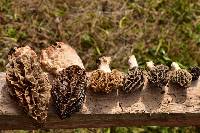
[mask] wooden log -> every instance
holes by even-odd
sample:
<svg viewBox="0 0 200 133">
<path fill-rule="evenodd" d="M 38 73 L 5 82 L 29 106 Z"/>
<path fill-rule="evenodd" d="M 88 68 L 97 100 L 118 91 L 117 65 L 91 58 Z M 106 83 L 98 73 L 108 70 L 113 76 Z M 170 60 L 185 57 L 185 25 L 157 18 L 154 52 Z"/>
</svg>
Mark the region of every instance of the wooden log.
<svg viewBox="0 0 200 133">
<path fill-rule="evenodd" d="M 79 128 L 100 127 L 123 126 L 153 125 L 170 126 L 186 126 L 190 125 L 199 126 L 200 124 L 200 88 L 199 81 L 192 83 L 192 87 L 185 89 L 170 87 L 165 87 L 163 91 L 157 88 L 151 88 L 145 85 L 142 91 L 139 91 L 132 94 L 125 94 L 122 92 L 116 92 L 108 95 L 96 94 L 87 91 L 85 102 L 81 111 L 73 115 L 69 118 L 64 120 L 60 120 L 56 114 L 52 105 L 50 105 L 47 121 L 43 126 L 42 129 L 65 128 Z M 42 127 L 37 124 L 22 111 L 10 97 L 7 92 L 8 88 L 6 85 L 5 73 L 0 73 L 0 129 L 37 129 Z"/>
</svg>

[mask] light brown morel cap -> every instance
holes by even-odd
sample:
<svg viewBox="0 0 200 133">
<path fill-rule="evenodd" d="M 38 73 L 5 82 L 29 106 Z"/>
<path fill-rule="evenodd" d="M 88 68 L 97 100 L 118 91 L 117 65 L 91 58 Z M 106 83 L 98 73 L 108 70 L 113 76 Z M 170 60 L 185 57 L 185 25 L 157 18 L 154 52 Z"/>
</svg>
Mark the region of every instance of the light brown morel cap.
<svg viewBox="0 0 200 133">
<path fill-rule="evenodd" d="M 172 72 L 170 77 L 170 81 L 174 84 L 180 85 L 182 87 L 186 88 L 190 87 L 192 79 L 192 75 L 186 70 L 185 69 L 181 69 L 177 63 L 174 62 L 171 64 L 172 68 L 173 72 Z"/>
<path fill-rule="evenodd" d="M 9 53 L 8 58 L 9 62 L 7 66 L 6 75 L 6 80 L 9 87 L 9 92 L 10 94 L 12 99 L 21 107 L 22 107 L 25 112 L 39 123 L 44 123 L 47 117 L 48 107 L 49 103 L 51 86 L 47 76 L 42 70 L 36 54 L 29 46 L 24 46 L 26 47 L 17 48 L 13 48 Z"/>
<path fill-rule="evenodd" d="M 70 46 L 69 45 L 62 42 L 56 42 L 56 44 L 49 47 L 41 51 L 40 61 L 42 65 L 45 69 L 47 71 L 51 73 L 57 73 L 65 68 L 66 68 L 73 65 L 77 65 L 82 68 L 84 69 L 84 65 L 83 65 L 82 61 L 75 50 Z"/>
<path fill-rule="evenodd" d="M 123 86 L 124 74 L 121 72 L 115 69 L 111 71 L 111 70 L 109 66 L 111 59 L 110 57 L 102 57 L 98 60 L 100 61 L 99 68 L 99 69 L 92 72 L 89 78 L 89 88 L 93 91 L 99 93 L 109 93 L 117 89 L 118 89 Z"/>
<path fill-rule="evenodd" d="M 25 55 L 29 56 L 33 56 L 33 59 L 37 59 L 37 55 L 36 54 L 29 46 L 24 46 L 26 47 L 20 47 L 16 48 L 18 47 L 11 48 L 8 54 L 8 60 L 10 61 L 17 58 L 20 58 Z"/>
</svg>

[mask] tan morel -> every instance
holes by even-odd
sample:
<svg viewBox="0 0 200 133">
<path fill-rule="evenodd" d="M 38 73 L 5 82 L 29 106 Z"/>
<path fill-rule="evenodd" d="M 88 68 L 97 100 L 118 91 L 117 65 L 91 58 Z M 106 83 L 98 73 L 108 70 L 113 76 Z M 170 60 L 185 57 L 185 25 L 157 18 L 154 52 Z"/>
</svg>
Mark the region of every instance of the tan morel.
<svg viewBox="0 0 200 133">
<path fill-rule="evenodd" d="M 90 80 L 89 87 L 92 91 L 100 93 L 109 93 L 113 91 L 114 90 L 116 90 L 123 86 L 124 76 L 124 74 L 116 69 L 112 70 L 110 68 L 111 57 L 106 57 L 104 56 L 99 59 L 100 62 L 98 70 L 96 70 L 92 71 L 89 80 Z"/>
<path fill-rule="evenodd" d="M 22 107 L 25 112 L 39 123 L 42 123 L 46 121 L 50 95 L 51 85 L 48 79 L 48 77 L 42 70 L 39 63 L 38 58 L 36 54 L 29 46 L 24 46 L 26 47 L 17 48 L 13 48 L 9 53 L 8 58 L 9 64 L 8 62 L 6 73 L 6 77 L 7 83 L 10 89 L 9 91 L 12 99 L 20 106 Z"/>
</svg>

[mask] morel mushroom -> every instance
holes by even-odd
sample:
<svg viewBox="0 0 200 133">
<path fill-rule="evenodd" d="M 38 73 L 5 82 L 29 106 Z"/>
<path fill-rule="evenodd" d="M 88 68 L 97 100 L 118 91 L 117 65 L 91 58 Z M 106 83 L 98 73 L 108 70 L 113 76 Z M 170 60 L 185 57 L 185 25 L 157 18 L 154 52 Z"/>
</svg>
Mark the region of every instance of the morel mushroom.
<svg viewBox="0 0 200 133">
<path fill-rule="evenodd" d="M 42 50 L 40 58 L 40 62 L 41 62 L 43 68 L 50 73 L 55 74 L 64 69 L 72 65 L 77 65 L 81 67 L 82 68 L 84 68 L 82 61 L 73 48 L 67 44 L 65 44 L 62 42 L 56 42 L 55 45 L 53 45 L 43 50 Z"/>
<path fill-rule="evenodd" d="M 8 58 L 9 62 L 7 66 L 6 76 L 6 80 L 10 90 L 9 91 L 12 99 L 13 99 L 22 107 L 25 112 L 39 123 L 42 123 L 46 121 L 48 108 L 49 103 L 51 86 L 47 76 L 42 70 L 39 63 L 38 58 L 36 54 L 29 46 L 24 46 L 26 47 L 17 48 L 13 48 L 9 53 Z"/>
<path fill-rule="evenodd" d="M 162 65 L 156 65 L 155 67 L 153 61 L 150 61 L 146 63 L 149 70 L 148 69 L 148 74 L 147 78 L 150 85 L 160 88 L 161 88 L 167 84 L 169 80 L 169 67 L 161 64 Z"/>
<path fill-rule="evenodd" d="M 173 62 L 171 65 L 173 71 L 172 72 L 170 78 L 170 82 L 176 85 L 178 85 L 182 87 L 187 88 L 191 85 L 192 77 L 192 76 L 187 70 L 183 69 L 181 69 L 177 63 Z"/>
<path fill-rule="evenodd" d="M 129 92 L 133 90 L 133 92 L 143 87 L 144 85 L 144 77 L 142 69 L 138 67 L 138 64 L 136 59 L 134 55 L 130 56 L 128 61 L 129 65 L 128 75 L 125 76 L 125 80 L 123 90 L 128 93 Z"/>
<path fill-rule="evenodd" d="M 86 74 L 85 70 L 80 67 L 76 65 L 73 65 L 59 72 L 53 84 L 52 95 L 53 101 L 56 108 L 57 113 L 60 118 L 60 119 L 64 119 L 70 117 L 72 113 L 78 112 L 81 108 L 85 98 L 85 88 L 87 84 Z"/>
<path fill-rule="evenodd" d="M 99 59 L 100 62 L 98 70 L 93 71 L 90 76 L 90 82 L 89 87 L 92 91 L 102 93 L 109 93 L 113 91 L 114 90 L 116 90 L 123 86 L 124 74 L 121 72 L 115 69 L 113 70 L 110 69 L 109 65 L 111 61 L 111 57 L 106 57 L 104 56 Z"/>
<path fill-rule="evenodd" d="M 198 66 L 194 66 L 195 67 L 191 67 L 189 70 L 189 71 L 192 76 L 192 81 L 198 80 L 198 79 L 200 75 L 200 68 Z"/>
<path fill-rule="evenodd" d="M 52 78 L 54 79 L 53 84 L 52 93 L 51 91 L 53 103 L 55 107 L 57 113 L 60 118 L 63 119 L 70 117 L 72 113 L 78 112 L 82 106 L 85 96 L 85 88 L 87 85 L 86 73 L 82 62 L 80 58 L 74 49 L 68 45 L 61 42 L 57 42 L 55 45 L 51 46 L 44 50 L 42 50 L 42 53 L 40 59 L 42 66 L 48 71 L 52 74 Z"/>
</svg>

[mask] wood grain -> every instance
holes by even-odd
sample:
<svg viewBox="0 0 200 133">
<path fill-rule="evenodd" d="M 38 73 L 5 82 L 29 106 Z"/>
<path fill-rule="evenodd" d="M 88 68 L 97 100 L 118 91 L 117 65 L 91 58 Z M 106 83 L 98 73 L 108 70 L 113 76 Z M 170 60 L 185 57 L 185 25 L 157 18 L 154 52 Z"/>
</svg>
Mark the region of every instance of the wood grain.
<svg viewBox="0 0 200 133">
<path fill-rule="evenodd" d="M 187 89 L 172 87 L 173 86 L 166 87 L 162 90 L 154 87 L 149 87 L 146 83 L 142 90 L 131 94 L 125 94 L 122 92 L 114 92 L 108 95 L 98 94 L 94 94 L 88 91 L 87 92 L 86 99 L 81 112 L 73 115 L 68 119 L 64 120 L 60 120 L 55 113 L 52 105 L 50 105 L 47 122 L 42 127 L 37 124 L 22 111 L 10 97 L 8 94 L 8 87 L 6 86 L 5 73 L 0 73 L 0 129 L 36 129 L 41 128 L 45 129 L 62 128 L 70 128 L 93 127 L 100 127 L 123 126 L 153 125 L 170 126 L 175 126 L 200 125 L 200 86 L 198 81 L 193 83 L 191 87 Z"/>
</svg>

